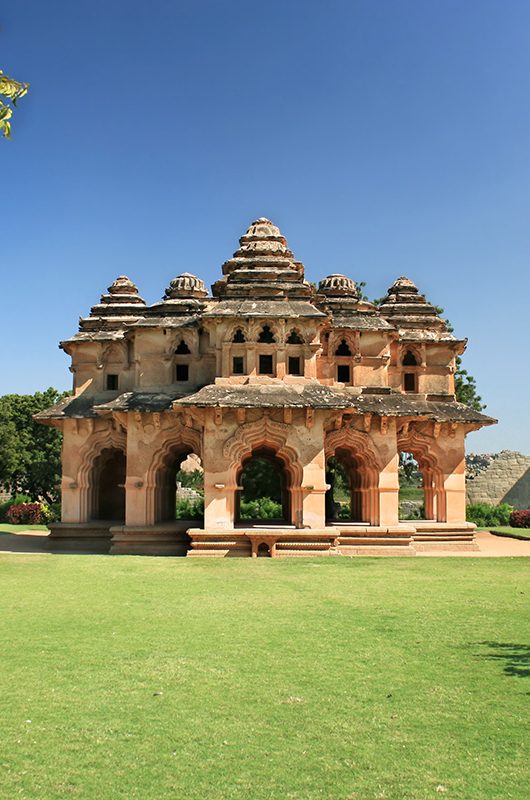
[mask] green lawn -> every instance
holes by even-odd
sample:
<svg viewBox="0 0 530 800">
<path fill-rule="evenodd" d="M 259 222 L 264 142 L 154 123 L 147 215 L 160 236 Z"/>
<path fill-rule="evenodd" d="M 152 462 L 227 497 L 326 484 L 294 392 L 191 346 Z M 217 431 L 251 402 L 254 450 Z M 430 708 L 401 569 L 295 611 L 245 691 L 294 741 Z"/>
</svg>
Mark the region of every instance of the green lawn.
<svg viewBox="0 0 530 800">
<path fill-rule="evenodd" d="M 436 800 L 523 800 L 530 796 L 528 717 L 530 672 L 528 560 L 522 559 L 251 559 L 206 560 L 92 556 L 0 555 L 0 640 L 2 691 L 0 722 L 0 797 L 46 800 L 69 797 L 103 800 L 288 800 Z"/>
<path fill-rule="evenodd" d="M 404 485 L 400 487 L 399 492 L 399 502 L 410 500 L 416 501 L 423 504 L 424 498 L 424 493 L 422 488 L 420 487 Z"/>
<path fill-rule="evenodd" d="M 32 525 L 28 524 L 20 525 L 16 525 L 4 523 L 0 523 L 0 533 L 14 533 L 21 532 L 29 530 L 42 531 L 48 531 L 48 525 Z"/>
<path fill-rule="evenodd" d="M 488 530 L 493 533 L 510 537 L 522 539 L 530 539 L 530 529 L 526 528 L 516 528 L 508 526 L 501 526 L 499 527 L 494 527 L 484 528 L 484 530 Z"/>
</svg>

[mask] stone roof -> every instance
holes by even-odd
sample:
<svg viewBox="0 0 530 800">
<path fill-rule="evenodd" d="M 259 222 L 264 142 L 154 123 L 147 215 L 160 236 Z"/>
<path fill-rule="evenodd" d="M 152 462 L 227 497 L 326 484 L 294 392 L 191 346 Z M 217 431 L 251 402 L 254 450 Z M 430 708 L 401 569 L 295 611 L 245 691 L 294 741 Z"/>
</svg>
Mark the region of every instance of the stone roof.
<svg viewBox="0 0 530 800">
<path fill-rule="evenodd" d="M 376 314 L 361 313 L 359 312 L 348 314 L 341 312 L 333 315 L 333 325 L 334 329 L 346 328 L 356 330 L 383 330 L 392 331 L 396 329 L 386 320 Z"/>
<path fill-rule="evenodd" d="M 393 285 L 389 288 L 386 296 L 379 307 L 380 314 L 399 330 L 407 333 L 411 329 L 429 330 L 444 335 L 445 340 L 452 340 L 456 339 L 447 330 L 446 322 L 439 317 L 437 310 L 419 291 L 415 284 L 409 278 L 402 276 L 395 281 Z"/>
<path fill-rule="evenodd" d="M 295 259 L 278 227 L 267 218 L 261 217 L 253 222 L 240 240 L 240 246 L 231 259 L 224 263 L 222 269 L 224 277 L 212 286 L 212 293 L 221 299 L 244 298 L 253 297 L 260 300 L 289 298 L 294 299 L 311 298 L 314 293 L 311 284 L 305 281 L 303 264 Z"/>
<path fill-rule="evenodd" d="M 230 317 L 235 316 L 244 318 L 248 317 L 279 318 L 294 318 L 298 317 L 325 318 L 326 315 L 310 302 L 301 300 L 269 300 L 247 299 L 233 299 L 229 300 L 221 300 L 216 303 L 212 303 L 208 310 L 203 313 L 203 318 Z"/>
<path fill-rule="evenodd" d="M 403 417 L 416 417 L 441 422 L 456 422 L 485 425 L 495 424 L 496 420 L 449 398 L 443 401 L 439 399 L 430 400 L 389 390 L 371 388 L 363 391 L 325 386 L 316 382 L 308 384 L 289 384 L 285 383 L 229 386 L 209 385 L 192 394 L 186 394 L 182 390 L 156 391 L 131 391 L 110 399 L 108 392 L 90 396 L 81 395 L 64 398 L 50 408 L 36 414 L 34 419 L 44 422 L 72 418 L 93 418 L 103 413 L 123 411 L 159 412 L 186 407 L 255 408 L 304 408 L 348 410 L 355 414 L 372 414 L 376 416 Z"/>
<path fill-rule="evenodd" d="M 100 302 L 92 307 L 89 315 L 93 317 L 122 316 L 128 316 L 141 314 L 146 305 L 145 300 L 139 296 L 139 292 L 137 287 L 127 276 L 121 275 L 108 287 L 108 293 L 102 295 Z"/>
</svg>

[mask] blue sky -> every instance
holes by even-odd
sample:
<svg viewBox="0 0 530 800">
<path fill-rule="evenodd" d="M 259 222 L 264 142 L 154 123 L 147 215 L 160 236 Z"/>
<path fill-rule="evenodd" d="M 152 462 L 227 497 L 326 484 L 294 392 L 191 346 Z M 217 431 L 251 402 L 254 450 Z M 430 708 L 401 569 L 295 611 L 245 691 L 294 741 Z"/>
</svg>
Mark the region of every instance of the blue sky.
<svg viewBox="0 0 530 800">
<path fill-rule="evenodd" d="M 18 0 L 5 6 L 0 18 L 0 68 L 32 87 L 15 112 L 13 141 L 0 141 L 1 184 L 2 366 L 0 393 L 70 388 L 69 360 L 57 347 L 118 274 L 129 274 L 149 303 L 159 299 L 172 277 L 188 269 L 212 284 L 249 223 L 259 215 L 269 216 L 280 226 L 311 281 L 337 271 L 366 282 L 368 295 L 379 298 L 398 275 L 410 276 L 431 301 L 444 307 L 459 336 L 470 338 L 464 364 L 475 377 L 489 413 L 500 419 L 500 425 L 469 436 L 468 450 L 518 449 L 530 454 L 530 428 L 526 422 L 530 383 L 528 363 L 530 220 L 530 4 L 525 0 L 269 0 L 265 5 L 235 0 L 89 0 Z"/>
</svg>

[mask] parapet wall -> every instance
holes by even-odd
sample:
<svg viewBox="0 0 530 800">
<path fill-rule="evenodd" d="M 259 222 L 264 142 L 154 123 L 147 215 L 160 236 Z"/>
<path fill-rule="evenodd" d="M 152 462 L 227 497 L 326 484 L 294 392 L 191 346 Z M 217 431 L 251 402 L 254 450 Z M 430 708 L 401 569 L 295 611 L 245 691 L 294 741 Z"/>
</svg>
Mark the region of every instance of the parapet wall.
<svg viewBox="0 0 530 800">
<path fill-rule="evenodd" d="M 504 451 L 485 457 L 471 456 L 467 459 L 468 472 L 467 479 L 467 503 L 473 503 L 483 502 L 492 504 L 508 503 L 517 509 L 530 508 L 530 457 L 517 452 L 509 451 Z M 482 462 L 482 469 L 480 463 L 477 469 L 477 462 Z"/>
</svg>

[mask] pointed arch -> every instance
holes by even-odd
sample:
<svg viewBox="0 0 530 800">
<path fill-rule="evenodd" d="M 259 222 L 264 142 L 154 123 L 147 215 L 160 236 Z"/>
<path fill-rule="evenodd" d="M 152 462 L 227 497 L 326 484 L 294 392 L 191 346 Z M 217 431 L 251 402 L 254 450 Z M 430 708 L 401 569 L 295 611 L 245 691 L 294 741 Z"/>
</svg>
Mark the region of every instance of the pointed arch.
<svg viewBox="0 0 530 800">
<path fill-rule="evenodd" d="M 98 480 L 99 476 L 98 461 L 104 450 L 122 452 L 126 457 L 127 437 L 122 430 L 111 423 L 107 428 L 93 433 L 79 451 L 80 465 L 77 477 L 77 483 L 79 491 L 79 520 L 87 521 L 95 516 L 98 499 Z"/>
<path fill-rule="evenodd" d="M 378 525 L 380 520 L 379 497 L 379 477 L 381 470 L 380 460 L 368 435 L 354 428 L 344 427 L 327 433 L 325 440 L 325 453 L 326 461 L 334 456 L 343 461 L 351 473 L 355 471 L 355 478 L 351 477 L 352 505 L 352 514 L 354 506 L 357 514 L 362 518 L 357 521 L 362 521 L 372 525 Z"/>
<path fill-rule="evenodd" d="M 425 515 L 426 519 L 431 519 L 441 522 L 446 521 L 447 516 L 446 499 L 443 472 L 439 465 L 437 456 L 434 451 L 435 445 L 434 439 L 425 434 L 421 433 L 411 426 L 405 433 L 403 428 L 398 432 L 397 441 L 398 451 L 411 453 L 417 461 L 421 471 L 423 480 Z"/>
<path fill-rule="evenodd" d="M 290 430 L 290 426 L 284 423 L 275 422 L 265 415 L 259 421 L 245 424 L 239 427 L 234 435 L 228 438 L 223 448 L 223 454 L 229 463 L 229 485 L 236 487 L 238 476 L 245 461 L 252 457 L 253 453 L 262 449 L 270 450 L 283 464 L 288 480 L 288 490 L 290 494 L 290 506 L 291 520 L 295 525 L 302 520 L 302 491 L 303 467 L 299 459 L 297 451 L 287 443 Z M 235 514 L 235 497 L 232 502 L 232 514 Z"/>
<path fill-rule="evenodd" d="M 198 455 L 203 461 L 203 440 L 202 431 L 184 425 L 177 420 L 173 428 L 164 431 L 166 436 L 163 441 L 153 454 L 150 464 L 145 477 L 146 501 L 146 516 L 147 524 L 153 524 L 168 515 L 169 482 L 174 479 L 174 465 L 179 458 L 183 459 L 191 453 Z M 174 491 L 170 502 L 174 503 Z"/>
</svg>

